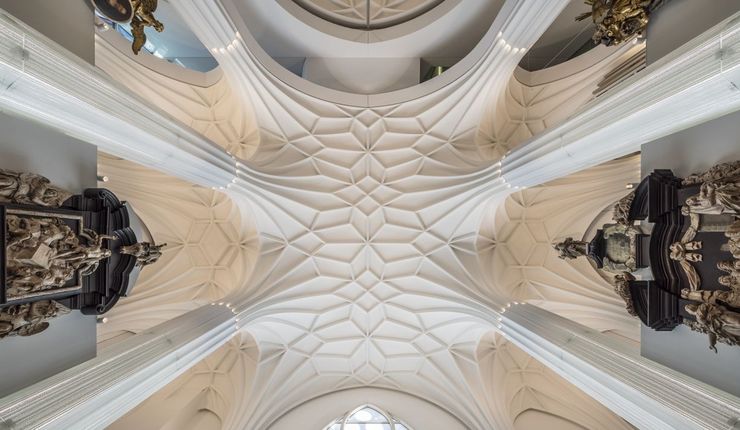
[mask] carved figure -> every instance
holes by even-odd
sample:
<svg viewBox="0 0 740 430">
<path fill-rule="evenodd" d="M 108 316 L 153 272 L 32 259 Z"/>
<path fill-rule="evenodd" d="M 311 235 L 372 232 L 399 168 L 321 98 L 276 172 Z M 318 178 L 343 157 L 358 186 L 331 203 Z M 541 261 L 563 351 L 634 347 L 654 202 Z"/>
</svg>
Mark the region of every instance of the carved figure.
<svg viewBox="0 0 740 430">
<path fill-rule="evenodd" d="M 740 307 L 740 292 L 736 289 L 730 291 L 720 290 L 700 290 L 692 291 L 689 289 L 681 289 L 681 297 L 684 299 L 699 302 L 713 304 L 718 304 L 725 303 L 730 306 L 735 307 Z"/>
<path fill-rule="evenodd" d="M 162 250 L 167 244 L 154 245 L 154 244 L 147 242 L 142 242 L 127 246 L 122 246 L 119 251 L 123 254 L 131 255 L 136 258 L 138 266 L 145 266 L 156 263 L 162 255 Z"/>
<path fill-rule="evenodd" d="M 615 205 L 613 211 L 613 220 L 619 224 L 626 225 L 633 225 L 632 221 L 629 220 L 629 216 L 630 210 L 636 194 L 636 191 L 633 191 L 626 196 L 618 201 Z"/>
<path fill-rule="evenodd" d="M 0 201 L 46 207 L 60 207 L 72 194 L 52 184 L 46 177 L 33 173 L 24 172 L 20 173 L 8 170 L 0 169 Z"/>
<path fill-rule="evenodd" d="M 99 235 L 88 229 L 78 236 L 61 219 L 51 218 L 27 218 L 8 214 L 7 221 L 8 240 L 7 251 L 7 296 L 12 298 L 61 287 L 74 277 L 75 272 L 79 271 L 81 276 L 92 274 L 97 268 L 100 261 L 110 256 L 112 251 L 103 248 L 103 239 L 116 239 L 112 236 Z M 81 245 L 79 238 L 86 239 L 87 245 Z"/>
<path fill-rule="evenodd" d="M 701 284 L 701 278 L 691 262 L 700 262 L 704 259 L 701 254 L 691 251 L 702 250 L 702 242 L 698 241 L 691 241 L 686 243 L 678 242 L 673 243 L 670 247 L 670 257 L 671 259 L 679 262 L 685 273 L 692 291 L 697 290 Z"/>
<path fill-rule="evenodd" d="M 588 243 L 584 241 L 578 241 L 568 236 L 564 241 L 554 244 L 553 247 L 559 254 L 559 258 L 566 260 L 575 259 L 579 257 L 588 255 Z"/>
<path fill-rule="evenodd" d="M 706 182 L 723 182 L 740 180 L 740 160 L 730 162 L 717 164 L 705 172 L 691 174 L 684 179 L 681 183 L 685 186 L 700 184 Z"/>
<path fill-rule="evenodd" d="M 603 44 L 607 46 L 620 44 L 634 35 L 639 34 L 647 27 L 650 13 L 659 0 L 586 0 L 585 3 L 592 6 L 592 13 L 585 13 L 576 18 L 579 22 L 590 17 L 596 26 L 596 30 L 592 38 L 595 44 Z"/>
<path fill-rule="evenodd" d="M 92 274 L 97 268 L 100 261 L 111 256 L 111 251 L 103 247 L 103 239 L 116 240 L 116 236 L 101 235 L 91 230 L 85 229 L 79 236 L 85 238 L 89 246 L 77 246 L 55 256 L 55 259 L 68 265 L 79 271 L 84 276 Z"/>
<path fill-rule="evenodd" d="M 146 43 L 147 39 L 145 32 L 145 27 L 152 27 L 158 32 L 164 31 L 164 25 L 154 17 L 153 13 L 157 10 L 158 4 L 158 0 L 133 0 L 132 3 L 134 14 L 130 23 L 132 34 L 134 37 L 132 48 L 133 52 L 137 55 Z"/>
<path fill-rule="evenodd" d="M 725 235 L 728 239 L 728 247 L 730 252 L 736 260 L 740 260 L 740 219 L 734 223 L 725 231 Z"/>
<path fill-rule="evenodd" d="M 48 300 L 11 306 L 4 309 L 0 309 L 0 339 L 10 336 L 31 336 L 44 331 L 49 327 L 49 320 L 61 315 L 69 313 L 70 310 L 57 302 Z"/>
<path fill-rule="evenodd" d="M 721 305 L 706 303 L 690 304 L 685 306 L 686 311 L 696 319 L 695 324 L 688 324 L 691 328 L 708 334 L 710 343 L 710 348 L 717 353 L 716 342 L 722 341 L 731 345 L 738 345 L 740 342 L 740 313 L 732 311 Z"/>
<path fill-rule="evenodd" d="M 636 239 L 639 231 L 630 225 L 621 224 L 603 225 L 603 237 L 606 243 L 606 254 L 602 259 L 603 269 L 611 273 L 620 274 L 623 272 L 634 272 L 637 268 L 636 257 L 635 253 L 636 245 Z"/>
<path fill-rule="evenodd" d="M 627 312 L 631 315 L 637 317 L 638 315 L 635 309 L 630 290 L 629 285 L 630 282 L 636 280 L 631 274 L 627 272 L 623 272 L 623 273 L 615 275 L 614 280 L 614 284 L 615 292 L 624 300 L 626 307 Z"/>
<path fill-rule="evenodd" d="M 690 213 L 701 214 L 730 214 L 736 216 L 740 216 L 740 182 L 734 182 L 705 182 L 701 185 L 699 194 L 688 198 L 686 201 Z"/>
</svg>

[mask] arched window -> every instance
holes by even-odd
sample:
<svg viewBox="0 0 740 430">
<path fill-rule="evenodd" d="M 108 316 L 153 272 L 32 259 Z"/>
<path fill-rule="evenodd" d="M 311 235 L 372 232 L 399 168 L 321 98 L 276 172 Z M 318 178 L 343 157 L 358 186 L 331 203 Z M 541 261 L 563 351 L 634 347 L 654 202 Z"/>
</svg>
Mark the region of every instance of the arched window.
<svg viewBox="0 0 740 430">
<path fill-rule="evenodd" d="M 389 413 L 371 405 L 366 405 L 348 413 L 329 424 L 324 430 L 413 430 Z"/>
</svg>

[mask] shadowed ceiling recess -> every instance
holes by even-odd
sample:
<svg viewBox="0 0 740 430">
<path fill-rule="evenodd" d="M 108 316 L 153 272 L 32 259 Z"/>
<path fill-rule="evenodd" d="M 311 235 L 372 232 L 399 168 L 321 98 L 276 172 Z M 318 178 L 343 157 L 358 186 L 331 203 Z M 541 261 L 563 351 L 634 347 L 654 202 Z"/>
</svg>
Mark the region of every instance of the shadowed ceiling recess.
<svg viewBox="0 0 740 430">
<path fill-rule="evenodd" d="M 442 3 L 443 0 L 294 0 L 294 2 L 310 12 L 324 19 L 339 25 L 351 28 L 371 30 L 389 27 L 409 21 L 427 12 Z"/>
</svg>

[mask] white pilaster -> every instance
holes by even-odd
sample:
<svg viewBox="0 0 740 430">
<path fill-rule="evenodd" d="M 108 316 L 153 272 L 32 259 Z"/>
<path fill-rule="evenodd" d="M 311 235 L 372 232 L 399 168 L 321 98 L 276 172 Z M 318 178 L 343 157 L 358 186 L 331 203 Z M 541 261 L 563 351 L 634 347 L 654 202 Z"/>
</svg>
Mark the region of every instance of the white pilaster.
<svg viewBox="0 0 740 430">
<path fill-rule="evenodd" d="M 97 357 L 4 398 L 0 400 L 0 429 L 34 430 L 41 429 L 87 430 L 104 428 L 211 353 L 224 344 L 237 332 L 235 313 L 230 306 L 216 304 L 202 307 L 139 334 L 100 352 Z"/>
<path fill-rule="evenodd" d="M 659 430 L 724 430 L 740 428 L 740 399 L 640 356 L 639 350 L 591 329 L 532 305 L 526 304 L 513 304 L 503 312 L 500 323 L 500 330 L 505 337 L 591 396 L 640 429 Z"/>
<path fill-rule="evenodd" d="M 505 157 L 502 163 L 502 175 L 511 186 L 528 187 L 538 185 L 640 150 L 641 145 L 740 109 L 740 14 L 736 14 L 677 49 L 659 61 L 608 91 L 588 104 L 562 124 L 550 128 L 521 145 Z"/>
</svg>

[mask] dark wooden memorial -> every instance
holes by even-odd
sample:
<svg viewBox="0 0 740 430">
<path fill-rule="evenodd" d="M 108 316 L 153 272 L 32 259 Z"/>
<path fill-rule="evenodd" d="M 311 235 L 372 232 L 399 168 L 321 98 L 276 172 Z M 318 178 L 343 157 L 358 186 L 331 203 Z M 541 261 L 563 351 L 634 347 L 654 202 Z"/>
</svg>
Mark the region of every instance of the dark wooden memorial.
<svg viewBox="0 0 740 430">
<path fill-rule="evenodd" d="M 597 268 L 612 276 L 616 292 L 626 301 L 628 311 L 653 330 L 670 331 L 682 323 L 709 336 L 711 349 L 718 342 L 740 345 L 740 161 L 716 165 L 708 171 L 685 178 L 676 177 L 670 170 L 655 170 L 614 207 L 614 224 L 606 224 L 589 243 L 569 239 L 555 245 L 562 258 L 588 257 Z M 618 235 L 624 233 L 631 238 L 629 243 Z M 606 234 L 611 230 L 618 234 Z"/>
<path fill-rule="evenodd" d="M 78 195 L 73 195 L 52 185 L 47 179 L 40 175 L 0 170 L 0 225 L 4 226 L 0 234 L 0 338 L 17 335 L 30 336 L 46 329 L 54 317 L 77 310 L 87 315 L 102 315 L 109 311 L 120 299 L 130 293 L 135 280 L 131 277 L 144 265 L 154 262 L 161 254 L 161 247 L 140 241 L 132 225 L 132 215 L 128 206 L 106 189 L 89 189 Z"/>
</svg>

